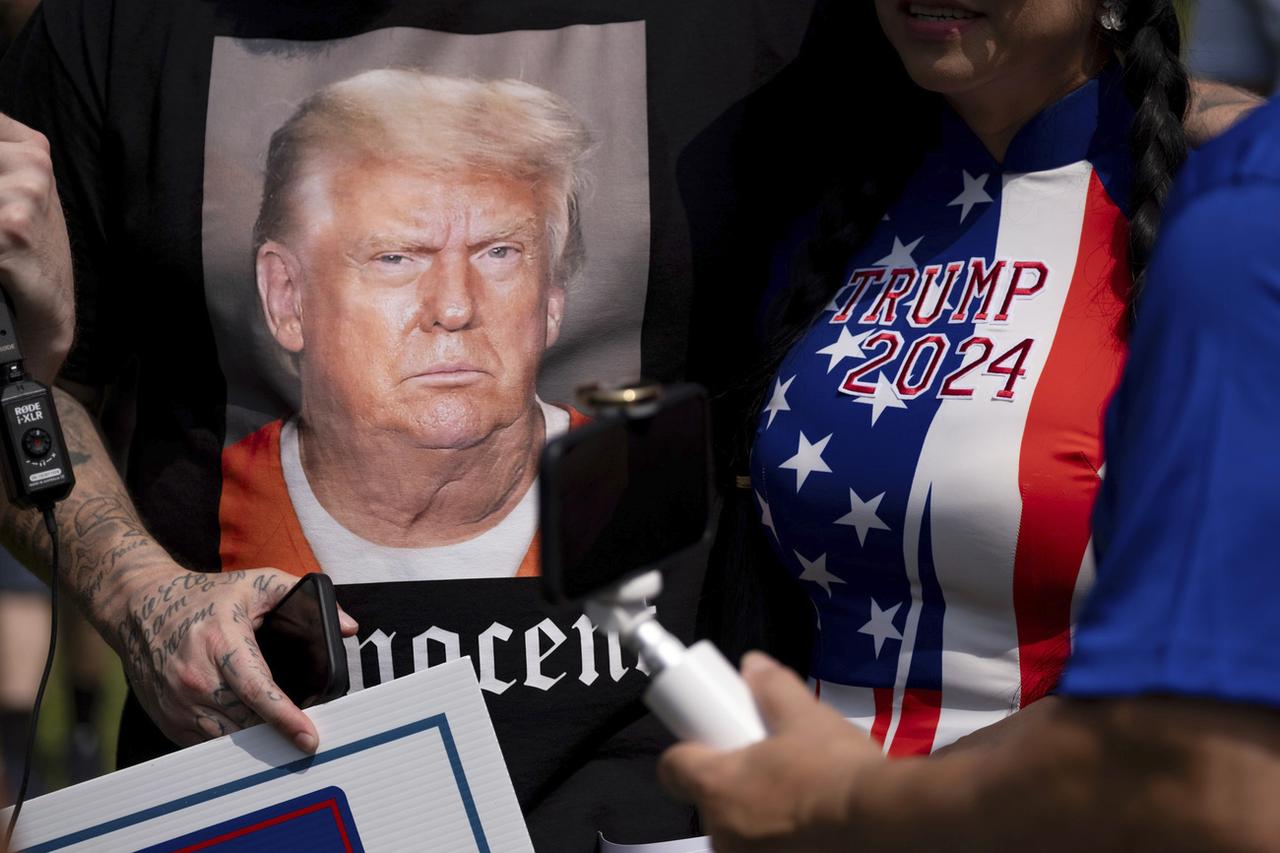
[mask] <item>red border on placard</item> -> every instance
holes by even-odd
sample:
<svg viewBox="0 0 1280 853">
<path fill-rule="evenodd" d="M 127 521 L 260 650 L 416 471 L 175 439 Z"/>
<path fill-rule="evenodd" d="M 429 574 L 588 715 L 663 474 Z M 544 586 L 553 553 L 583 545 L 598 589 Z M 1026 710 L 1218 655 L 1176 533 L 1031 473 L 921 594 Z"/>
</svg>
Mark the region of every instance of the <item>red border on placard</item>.
<svg viewBox="0 0 1280 853">
<path fill-rule="evenodd" d="M 353 850 L 336 799 L 331 798 L 282 815 L 278 815 L 258 823 L 229 832 L 174 851 L 174 853 L 193 853 L 211 848 L 218 844 L 256 832 L 271 826 L 277 825 L 327 808 L 333 812 L 335 823 L 343 843 L 345 850 L 349 853 Z"/>
</svg>

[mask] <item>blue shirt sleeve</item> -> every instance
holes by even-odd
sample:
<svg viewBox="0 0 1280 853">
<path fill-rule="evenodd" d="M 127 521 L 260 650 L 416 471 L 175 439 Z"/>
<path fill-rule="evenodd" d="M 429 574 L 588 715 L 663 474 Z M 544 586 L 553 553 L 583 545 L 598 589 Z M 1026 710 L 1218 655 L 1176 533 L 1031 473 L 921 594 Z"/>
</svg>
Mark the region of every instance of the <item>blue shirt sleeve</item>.
<svg viewBox="0 0 1280 853">
<path fill-rule="evenodd" d="M 1126 371 L 1108 414 L 1106 437 L 1108 463 L 1094 521 L 1099 568 L 1096 586 L 1077 625 L 1074 654 L 1058 692 L 1067 696 L 1111 696 L 1161 692 L 1280 706 L 1280 400 L 1280 175 L 1273 179 L 1231 180 L 1187 200 L 1168 221 L 1149 271 Z"/>
</svg>

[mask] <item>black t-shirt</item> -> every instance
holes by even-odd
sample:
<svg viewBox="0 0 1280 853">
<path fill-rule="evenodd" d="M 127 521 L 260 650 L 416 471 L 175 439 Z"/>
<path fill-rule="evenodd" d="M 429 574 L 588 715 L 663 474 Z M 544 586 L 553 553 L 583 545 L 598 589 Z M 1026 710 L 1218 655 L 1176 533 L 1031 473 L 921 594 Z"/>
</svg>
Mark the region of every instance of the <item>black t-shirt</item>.
<svg viewBox="0 0 1280 853">
<path fill-rule="evenodd" d="M 134 394 L 126 480 L 148 528 L 181 564 L 206 572 L 228 567 L 226 455 L 299 409 L 298 375 L 271 343 L 253 288 L 252 216 L 257 210 L 267 138 L 311 91 L 369 69 L 406 65 L 457 78 L 519 77 L 565 98 L 597 139 L 592 190 L 583 195 L 587 267 L 568 302 L 572 324 L 543 362 L 543 398 L 565 400 L 572 384 L 636 372 L 663 381 L 691 378 L 721 387 L 735 380 L 766 275 L 770 238 L 815 200 L 833 162 L 849 154 L 849 139 L 834 132 L 846 112 L 823 92 L 833 67 L 856 75 L 835 49 L 805 61 L 805 33 L 837 34 L 837 12 L 815 12 L 813 0 L 689 0 L 678 4 L 634 0 L 290 2 L 231 0 L 46 0 L 0 67 L 0 108 L 49 136 L 76 263 L 79 333 L 64 375 L 82 384 L 103 385 L 128 377 Z M 596 829 L 623 843 L 658 840 L 693 832 L 693 812 L 665 801 L 653 777 L 653 762 L 666 737 L 637 700 L 646 680 L 629 657 L 577 625 L 577 614 L 543 605 L 534 579 L 508 578 L 348 585 L 339 600 L 362 624 L 356 655 L 380 673 L 379 642 L 385 638 L 394 674 L 404 674 L 449 646 L 448 636 L 480 667 L 487 641 L 494 669 L 486 698 L 538 849 L 592 850 Z M 658 612 L 668 628 L 691 639 L 702 571 L 695 556 L 670 575 Z M 122 756 L 147 738 L 135 714 L 122 729 Z"/>
</svg>

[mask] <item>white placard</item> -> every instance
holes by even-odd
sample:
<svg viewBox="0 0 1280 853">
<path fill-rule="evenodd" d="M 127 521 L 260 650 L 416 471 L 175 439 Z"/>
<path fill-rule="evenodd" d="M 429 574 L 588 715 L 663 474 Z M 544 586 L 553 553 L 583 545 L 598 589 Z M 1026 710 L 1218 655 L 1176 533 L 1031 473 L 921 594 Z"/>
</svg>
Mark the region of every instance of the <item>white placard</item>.
<svg viewBox="0 0 1280 853">
<path fill-rule="evenodd" d="M 317 726 L 321 745 L 315 756 L 306 756 L 265 725 L 250 729 L 32 800 L 24 806 L 13 841 L 12 852 L 87 851 L 250 853 L 291 850 L 350 853 L 431 849 L 499 853 L 533 850 L 470 660 L 463 658 L 340 699 L 307 711 Z"/>
</svg>

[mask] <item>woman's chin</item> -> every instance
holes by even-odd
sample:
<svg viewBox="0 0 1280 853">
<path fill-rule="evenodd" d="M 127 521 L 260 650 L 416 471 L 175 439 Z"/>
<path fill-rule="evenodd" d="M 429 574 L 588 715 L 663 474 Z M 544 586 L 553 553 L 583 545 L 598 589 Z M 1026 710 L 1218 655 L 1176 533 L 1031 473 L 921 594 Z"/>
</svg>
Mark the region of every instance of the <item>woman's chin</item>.
<svg viewBox="0 0 1280 853">
<path fill-rule="evenodd" d="M 960 94 L 971 89 L 980 83 L 982 75 L 968 56 L 957 50 L 928 57 L 903 56 L 904 65 L 909 75 L 916 84 L 923 89 L 941 94 L 945 96 Z"/>
</svg>

